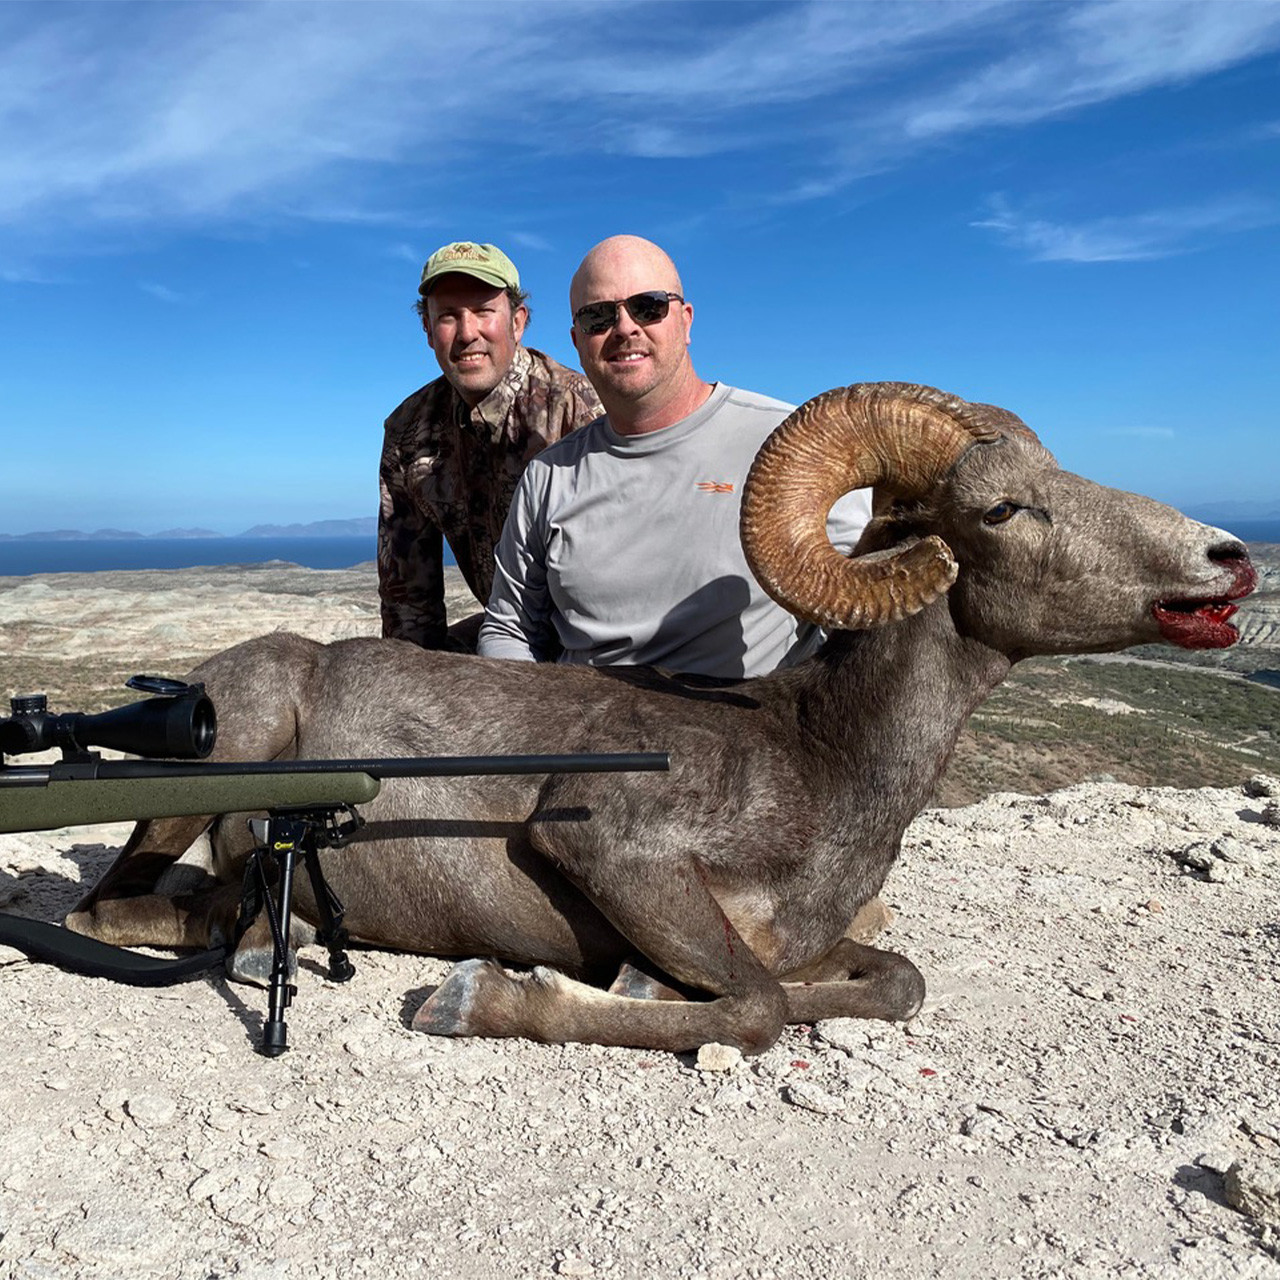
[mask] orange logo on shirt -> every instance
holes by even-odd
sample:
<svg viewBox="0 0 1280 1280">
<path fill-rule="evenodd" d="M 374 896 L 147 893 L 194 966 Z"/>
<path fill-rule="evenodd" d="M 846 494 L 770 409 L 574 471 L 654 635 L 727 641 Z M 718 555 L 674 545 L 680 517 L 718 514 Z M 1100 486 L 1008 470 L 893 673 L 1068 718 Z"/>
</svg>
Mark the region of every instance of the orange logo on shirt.
<svg viewBox="0 0 1280 1280">
<path fill-rule="evenodd" d="M 735 490 L 733 483 L 723 482 L 704 481 L 702 482 L 697 482 L 696 487 L 703 492 L 712 493 L 731 493 Z"/>
</svg>

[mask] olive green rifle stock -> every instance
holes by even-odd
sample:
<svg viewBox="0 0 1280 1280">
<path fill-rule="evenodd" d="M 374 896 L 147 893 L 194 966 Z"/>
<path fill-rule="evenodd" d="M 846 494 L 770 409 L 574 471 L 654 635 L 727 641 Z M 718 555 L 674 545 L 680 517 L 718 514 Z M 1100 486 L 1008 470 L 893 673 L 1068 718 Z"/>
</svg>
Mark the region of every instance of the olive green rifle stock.
<svg viewBox="0 0 1280 1280">
<path fill-rule="evenodd" d="M 95 761 L 0 767 L 0 834 L 151 818 L 248 812 L 321 805 L 340 806 L 367 803 L 378 796 L 383 778 L 603 772 L 661 771 L 669 767 L 666 753 L 582 753 L 557 755 L 426 757 L 227 763 L 144 761 Z"/>
</svg>

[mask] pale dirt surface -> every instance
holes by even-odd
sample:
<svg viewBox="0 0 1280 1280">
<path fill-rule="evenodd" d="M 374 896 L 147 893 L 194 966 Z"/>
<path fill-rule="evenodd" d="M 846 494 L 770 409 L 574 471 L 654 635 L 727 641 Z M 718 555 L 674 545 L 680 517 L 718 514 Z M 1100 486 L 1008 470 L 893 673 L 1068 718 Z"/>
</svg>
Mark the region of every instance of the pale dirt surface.
<svg viewBox="0 0 1280 1280">
<path fill-rule="evenodd" d="M 699 1072 L 690 1058 L 635 1050 L 428 1038 L 407 1028 L 408 1017 L 448 965 L 425 958 L 360 951 L 350 984 L 327 982 L 319 948 L 304 948 L 288 1054 L 272 1062 L 253 1053 L 264 993 L 209 977 L 153 993 L 62 973 L 9 956 L 0 969 L 1 1277 L 335 1277 L 410 1274 L 457 1277 L 580 1275 L 750 1277 L 1280 1276 L 1279 1229 L 1224 1204 L 1224 1172 L 1237 1160 L 1262 1187 L 1280 1166 L 1280 830 L 1260 821 L 1268 802 L 1236 790 L 1143 790 L 1121 785 L 1087 785 L 1040 798 L 998 795 L 972 808 L 923 814 L 885 891 L 899 918 L 885 940 L 918 962 L 931 988 L 925 1011 L 906 1027 L 839 1020 L 787 1031 L 774 1050 L 722 1072 Z M 13 909 L 55 919 L 108 860 L 124 828 L 0 838 L 0 893 Z M 1195 872 L 1176 860 L 1189 848 L 1209 869 Z"/>
<path fill-rule="evenodd" d="M 119 688 L 123 676 L 143 670 L 181 676 L 195 663 L 231 645 L 273 630 L 292 630 L 322 641 L 380 633 L 376 570 L 372 564 L 334 571 L 310 571 L 273 561 L 263 565 L 36 575 L 0 579 L 0 693 L 46 691 L 55 710 L 96 709 L 81 705 L 96 696 L 102 706 L 117 705 L 128 698 Z M 455 569 L 450 578 L 450 605 L 457 616 L 478 608 Z"/>
<path fill-rule="evenodd" d="M 788 1030 L 774 1050 L 719 1071 L 699 1070 L 692 1058 L 626 1049 L 433 1039 L 407 1029 L 413 1011 L 449 965 L 426 958 L 358 950 L 350 984 L 328 982 L 320 948 L 304 948 L 286 1056 L 268 1061 L 254 1053 L 265 993 L 209 976 L 155 992 L 74 976 L 0 951 L 0 1279 L 86 1277 L 534 1277 L 560 1275 L 755 1277 L 1280 1277 L 1280 825 L 1280 781 L 1250 787 L 1185 791 L 1094 783 L 1043 796 L 995 795 L 970 808 L 928 811 L 914 823 L 884 893 L 898 917 L 883 941 L 919 963 L 931 991 L 924 1010 L 908 1027 L 838 1021 Z M 377 628 L 354 608 L 338 575 L 309 595 L 260 578 L 261 591 L 215 573 L 187 598 L 139 584 L 52 583 L 18 608 L 11 598 L 33 580 L 0 582 L 0 663 L 24 652 L 11 639 L 38 600 L 62 594 L 42 615 L 43 654 L 84 642 L 87 655 L 129 661 L 151 643 L 165 670 L 277 623 L 321 637 Z M 0 909 L 56 920 L 115 854 L 126 826 L 0 837 Z M 1250 1214 L 1227 1205 L 1225 1173 L 1235 1162 Z"/>
</svg>

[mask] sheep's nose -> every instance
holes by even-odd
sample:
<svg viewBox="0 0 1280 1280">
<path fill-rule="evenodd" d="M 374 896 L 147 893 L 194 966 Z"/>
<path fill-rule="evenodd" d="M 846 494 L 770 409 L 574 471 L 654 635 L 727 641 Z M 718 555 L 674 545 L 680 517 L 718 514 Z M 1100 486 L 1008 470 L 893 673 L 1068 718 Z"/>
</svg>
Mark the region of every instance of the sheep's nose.
<svg viewBox="0 0 1280 1280">
<path fill-rule="evenodd" d="M 1229 564 L 1250 561 L 1249 553 L 1246 546 L 1238 540 L 1233 538 L 1228 538 L 1210 547 L 1207 553 L 1210 560 L 1220 563 Z"/>
<path fill-rule="evenodd" d="M 1250 595 L 1257 585 L 1257 574 L 1245 545 L 1237 539 L 1225 535 L 1222 540 L 1209 547 L 1207 551 L 1208 558 L 1233 574 L 1234 581 L 1226 595 L 1229 600 L 1238 600 Z"/>
</svg>

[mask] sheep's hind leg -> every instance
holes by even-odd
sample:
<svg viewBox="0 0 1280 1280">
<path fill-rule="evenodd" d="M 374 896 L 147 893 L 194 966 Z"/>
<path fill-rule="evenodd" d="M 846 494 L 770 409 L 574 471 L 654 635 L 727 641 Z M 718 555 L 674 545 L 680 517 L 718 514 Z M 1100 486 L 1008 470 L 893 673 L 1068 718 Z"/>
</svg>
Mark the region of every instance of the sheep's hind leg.
<svg viewBox="0 0 1280 1280">
<path fill-rule="evenodd" d="M 227 940 L 232 934 L 240 897 L 238 888 L 221 886 L 186 894 L 148 894 L 125 898 L 105 898 L 97 901 L 89 912 L 74 912 L 65 919 L 65 926 L 72 931 L 118 946 L 149 946 L 167 948 L 205 948 Z"/>
<path fill-rule="evenodd" d="M 174 913 L 152 898 L 171 899 L 175 894 L 158 888 L 167 878 L 171 879 L 179 864 L 212 821 L 208 816 L 140 820 L 114 862 L 68 913 L 64 924 L 74 931 L 114 945 L 148 945 L 171 946 L 204 945 L 172 940 L 176 927 L 182 937 L 186 932 L 171 919 Z M 190 869 L 191 886 L 213 882 L 212 876 L 200 873 L 195 867 Z"/>
<path fill-rule="evenodd" d="M 601 991 L 541 967 L 526 978 L 513 978 L 492 962 L 475 960 L 457 966 L 413 1018 L 414 1029 L 445 1035 L 518 1036 L 549 1043 L 582 1042 L 682 1051 L 713 1041 L 734 1045 L 748 1052 L 761 1052 L 775 1042 L 786 1019 L 786 1000 L 781 986 L 740 937 L 708 889 L 693 858 L 667 864 L 665 889 L 655 893 L 656 869 L 637 860 L 606 858 L 594 849 L 578 855 L 553 849 L 550 854 L 626 939 L 662 973 L 712 999 L 691 1001 L 633 998 Z M 631 867 L 641 874 L 634 883 Z"/>
<path fill-rule="evenodd" d="M 889 1021 L 905 1021 L 918 1012 L 925 994 L 925 981 L 913 962 L 895 953 L 867 946 L 846 937 L 840 940 L 827 954 L 811 964 L 783 977 L 783 989 L 787 999 L 787 1023 L 814 1021 L 834 1017 L 874 1018 Z"/>
<path fill-rule="evenodd" d="M 213 947 L 232 940 L 238 927 L 242 895 L 240 883 L 219 885 L 208 872 L 151 853 L 128 862 L 125 877 L 99 885 L 64 919 L 69 930 L 119 947 L 146 946 L 177 949 Z M 262 987 L 269 985 L 274 953 L 271 932 L 263 911 L 249 925 L 225 964 L 228 979 Z M 316 931 L 296 909 L 291 922 L 289 962 L 291 975 L 296 971 L 296 948 L 313 940 Z M 149 881 L 154 883 L 155 892 L 138 892 Z M 185 893 L 180 886 L 187 883 L 198 886 Z M 126 897 L 118 891 L 126 887 L 134 891 Z"/>
<path fill-rule="evenodd" d="M 876 937 L 893 923 L 895 915 L 878 895 L 863 904 L 846 930 L 843 937 L 858 943 L 871 944 Z"/>
<path fill-rule="evenodd" d="M 893 913 L 877 895 L 859 909 L 840 943 L 810 965 L 782 976 L 783 981 L 825 982 L 846 980 L 857 963 L 857 956 L 842 946 L 842 942 L 870 943 L 894 921 Z M 665 975 L 658 974 L 637 957 L 634 961 L 624 961 L 609 989 L 610 994 L 646 999 L 683 1000 L 690 998 L 691 993 L 678 987 Z"/>
</svg>

